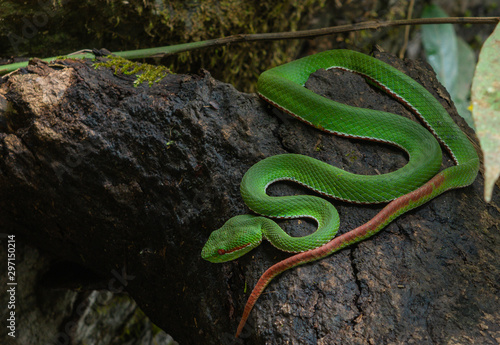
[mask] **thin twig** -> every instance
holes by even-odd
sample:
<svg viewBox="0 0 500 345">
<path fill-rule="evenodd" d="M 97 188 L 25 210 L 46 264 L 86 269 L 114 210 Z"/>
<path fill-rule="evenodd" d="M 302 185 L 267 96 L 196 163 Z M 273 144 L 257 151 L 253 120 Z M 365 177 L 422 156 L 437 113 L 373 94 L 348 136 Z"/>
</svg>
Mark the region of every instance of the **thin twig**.
<svg viewBox="0 0 500 345">
<path fill-rule="evenodd" d="M 424 18 L 397 20 L 384 22 L 376 21 L 371 21 L 325 28 L 299 31 L 293 32 L 271 33 L 260 34 L 238 35 L 230 36 L 222 39 L 228 39 L 240 41 L 239 37 L 244 37 L 246 41 L 272 40 L 279 39 L 287 39 L 310 38 L 339 33 L 364 30 L 374 30 L 386 27 L 402 26 L 409 25 L 436 24 L 450 23 L 455 24 L 496 24 L 500 21 L 500 17 L 444 17 L 442 18 Z"/>
<path fill-rule="evenodd" d="M 403 60 L 408 45 L 410 30 L 410 26 L 406 26 L 405 28 L 404 37 L 404 41 L 402 46 L 399 52 L 399 58 Z M 410 0 L 410 2 L 408 10 L 407 19 L 411 19 L 412 17 L 414 5 L 415 0 Z"/>
<path fill-rule="evenodd" d="M 500 22 L 500 17 L 445 17 L 443 18 L 430 18 L 408 19 L 384 22 L 376 21 L 371 21 L 325 28 L 290 32 L 251 34 L 239 34 L 226 37 L 163 47 L 143 49 L 130 51 L 115 52 L 114 55 L 120 56 L 129 59 L 136 59 L 152 57 L 161 57 L 188 51 L 212 47 L 222 46 L 236 43 L 277 40 L 290 39 L 298 39 L 311 38 L 340 33 L 365 30 L 373 30 L 388 27 L 411 25 L 454 23 L 461 24 L 496 24 Z M 18 68 L 25 67 L 29 62 L 20 62 L 15 64 L 0 66 L 0 75 L 6 74 Z M 86 58 L 93 57 L 92 54 L 77 54 L 70 57 L 73 58 Z M 45 61 L 50 61 L 56 59 L 56 57 L 42 59 Z"/>
</svg>

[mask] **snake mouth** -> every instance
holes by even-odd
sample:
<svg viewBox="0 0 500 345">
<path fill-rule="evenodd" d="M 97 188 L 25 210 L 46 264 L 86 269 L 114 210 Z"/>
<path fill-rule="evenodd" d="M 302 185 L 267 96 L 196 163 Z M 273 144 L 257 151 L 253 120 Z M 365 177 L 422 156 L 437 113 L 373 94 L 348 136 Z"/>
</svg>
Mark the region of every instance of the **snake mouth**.
<svg viewBox="0 0 500 345">
<path fill-rule="evenodd" d="M 220 256 L 232 253 L 243 249 L 251 245 L 252 243 L 251 242 L 238 246 L 228 250 L 220 249 L 217 251 Z"/>
<path fill-rule="evenodd" d="M 215 251 L 206 252 L 202 251 L 202 258 L 210 262 L 216 263 L 220 263 L 230 261 L 238 258 L 242 256 L 251 250 L 261 242 L 255 244 L 250 242 L 239 246 L 237 246 L 227 250 L 223 249 L 219 249 Z"/>
</svg>

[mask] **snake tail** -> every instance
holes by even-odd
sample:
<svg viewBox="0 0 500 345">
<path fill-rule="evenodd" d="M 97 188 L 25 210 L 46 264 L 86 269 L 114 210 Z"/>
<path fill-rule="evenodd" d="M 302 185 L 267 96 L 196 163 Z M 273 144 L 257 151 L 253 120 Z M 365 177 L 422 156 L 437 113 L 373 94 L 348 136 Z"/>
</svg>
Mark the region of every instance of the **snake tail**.
<svg viewBox="0 0 500 345">
<path fill-rule="evenodd" d="M 361 226 L 339 236 L 322 246 L 311 250 L 294 255 L 275 264 L 265 271 L 257 282 L 246 303 L 235 337 L 238 338 L 244 327 L 253 307 L 264 290 L 271 281 L 277 276 L 289 269 L 324 258 L 348 246 L 361 241 L 377 233 L 381 230 L 389 223 L 400 215 L 427 202 L 450 188 L 443 184 L 445 180 L 444 174 L 440 173 L 418 189 L 394 200 L 387 205 L 374 217 L 369 221 Z"/>
</svg>

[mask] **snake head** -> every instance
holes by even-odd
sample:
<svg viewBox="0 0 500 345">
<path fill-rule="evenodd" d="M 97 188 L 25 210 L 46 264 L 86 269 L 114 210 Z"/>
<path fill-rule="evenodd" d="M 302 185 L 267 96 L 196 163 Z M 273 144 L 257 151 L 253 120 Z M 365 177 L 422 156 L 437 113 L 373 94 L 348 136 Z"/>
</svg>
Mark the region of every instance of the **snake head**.
<svg viewBox="0 0 500 345">
<path fill-rule="evenodd" d="M 208 261 L 216 263 L 233 260 L 245 254 L 260 244 L 262 240 L 261 223 L 259 220 L 261 217 L 250 215 L 239 215 L 231 218 L 220 228 L 212 232 L 201 253 L 202 258 Z"/>
</svg>

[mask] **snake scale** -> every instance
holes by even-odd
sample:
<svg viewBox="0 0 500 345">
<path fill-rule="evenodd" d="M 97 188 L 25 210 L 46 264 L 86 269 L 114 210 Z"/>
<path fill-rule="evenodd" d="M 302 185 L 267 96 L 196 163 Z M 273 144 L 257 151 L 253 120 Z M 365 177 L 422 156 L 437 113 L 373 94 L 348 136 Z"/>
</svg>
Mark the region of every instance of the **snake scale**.
<svg viewBox="0 0 500 345">
<path fill-rule="evenodd" d="M 258 93 L 265 101 L 316 128 L 339 136 L 383 142 L 399 147 L 408 154 L 409 162 L 396 171 L 380 175 L 359 175 L 351 173 L 304 155 L 286 154 L 269 157 L 252 166 L 243 177 L 240 188 L 243 200 L 256 215 L 242 215 L 231 218 L 222 227 L 211 234 L 202 251 L 202 258 L 212 262 L 223 262 L 235 259 L 257 247 L 264 237 L 279 249 L 296 254 L 270 267 L 260 278 L 247 301 L 236 335 L 240 334 L 257 299 L 272 279 L 288 269 L 323 258 L 347 246 L 372 236 L 401 214 L 421 205 L 447 190 L 467 186 L 475 180 L 479 167 L 479 158 L 470 141 L 454 122 L 440 103 L 421 85 L 395 68 L 364 54 L 348 50 L 332 50 L 305 57 L 263 72 L 258 79 Z M 345 105 L 320 96 L 303 87 L 309 76 L 319 69 L 331 69 L 332 67 L 360 74 L 369 82 L 402 102 L 420 118 L 427 129 L 415 122 L 395 114 Z M 339 225 L 339 216 L 332 204 L 320 196 L 302 195 L 271 197 L 266 192 L 268 185 L 281 180 L 294 181 L 328 197 L 356 203 L 376 203 L 389 202 L 375 217 L 359 227 L 335 238 Z M 303 237 L 290 237 L 272 220 L 268 218 L 310 218 L 316 221 L 318 228 L 314 233 Z M 440 171 L 442 156 L 440 143 L 454 159 L 455 165 Z"/>
</svg>

